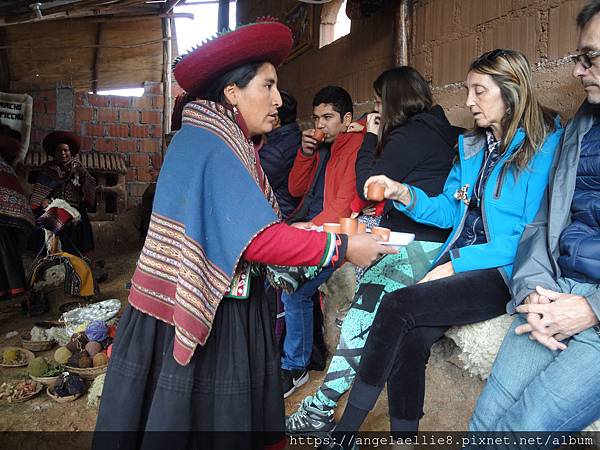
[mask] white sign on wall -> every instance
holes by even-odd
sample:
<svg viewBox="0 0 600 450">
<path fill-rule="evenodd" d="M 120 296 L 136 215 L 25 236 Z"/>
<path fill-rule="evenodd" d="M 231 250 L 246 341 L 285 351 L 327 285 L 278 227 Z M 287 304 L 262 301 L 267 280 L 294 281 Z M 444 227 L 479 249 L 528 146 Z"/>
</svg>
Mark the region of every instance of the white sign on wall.
<svg viewBox="0 0 600 450">
<path fill-rule="evenodd" d="M 16 161 L 17 162 L 24 160 L 28 150 L 30 137 L 32 114 L 32 106 L 33 100 L 31 96 L 27 94 L 17 94 L 0 92 L 0 123 L 8 126 L 21 134 L 21 151 Z"/>
</svg>

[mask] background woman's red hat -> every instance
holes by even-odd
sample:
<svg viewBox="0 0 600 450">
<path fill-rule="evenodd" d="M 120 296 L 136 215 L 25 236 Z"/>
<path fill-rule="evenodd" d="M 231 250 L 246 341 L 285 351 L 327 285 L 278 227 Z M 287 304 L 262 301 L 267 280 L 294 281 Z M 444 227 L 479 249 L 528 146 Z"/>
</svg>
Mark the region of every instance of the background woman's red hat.
<svg viewBox="0 0 600 450">
<path fill-rule="evenodd" d="M 267 19 L 271 21 L 263 21 L 238 27 L 236 30 L 224 33 L 207 42 L 181 58 L 176 64 L 174 71 L 175 78 L 182 89 L 191 94 L 202 97 L 204 91 L 216 78 L 225 73 L 247 63 L 263 61 L 271 62 L 276 68 L 282 63 L 290 52 L 293 40 L 291 30 L 282 23 Z"/>
</svg>

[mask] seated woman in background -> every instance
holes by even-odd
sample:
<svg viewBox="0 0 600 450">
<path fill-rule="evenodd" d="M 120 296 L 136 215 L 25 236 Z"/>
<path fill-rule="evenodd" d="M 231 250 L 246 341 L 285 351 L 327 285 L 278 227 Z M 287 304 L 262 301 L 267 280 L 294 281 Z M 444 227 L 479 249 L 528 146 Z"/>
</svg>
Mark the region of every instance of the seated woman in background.
<svg viewBox="0 0 600 450">
<path fill-rule="evenodd" d="M 85 256 L 95 249 L 92 229 L 87 212 L 87 207 L 94 205 L 96 181 L 75 157 L 80 149 L 79 139 L 73 133 L 65 131 L 54 131 L 46 136 L 42 144 L 44 150 L 52 159 L 42 165 L 34 185 L 30 202 L 36 216 L 39 217 L 47 206 L 55 199 L 63 199 L 80 213 L 81 221 L 68 223 L 61 231 L 59 235 L 62 251 L 75 255 L 81 254 Z M 36 252 L 42 246 L 39 235 L 36 244 Z"/>
<path fill-rule="evenodd" d="M 451 168 L 458 135 L 462 130 L 449 123 L 441 107 L 433 104 L 430 88 L 419 72 L 407 65 L 384 71 L 373 83 L 377 107 L 381 114 L 373 113 L 368 115 L 364 140 L 356 161 L 357 190 L 360 194 L 353 203 L 361 205 L 359 210 L 372 204 L 364 199 L 363 192 L 365 182 L 372 174 L 380 174 L 418 186 L 430 195 L 438 195 Z M 394 255 L 387 255 L 360 275 L 354 300 L 343 322 L 338 346 L 323 384 L 313 396 L 307 396 L 297 411 L 287 419 L 286 425 L 288 434 L 310 434 L 316 432 L 330 431 L 334 426 L 333 412 L 340 397 L 350 388 L 368 332 L 382 297 L 387 293 L 418 281 L 426 272 L 448 235 L 447 230 L 415 222 L 393 207 L 393 202 L 388 200 L 383 208 L 383 216 L 369 217 L 369 226 L 380 224 L 395 231 L 414 233 L 417 240 Z"/>
<path fill-rule="evenodd" d="M 418 222 L 452 230 L 429 272 L 419 283 L 400 289 L 385 296 L 373 322 L 344 414 L 334 433 L 338 448 L 346 448 L 374 405 L 383 387 L 387 382 L 391 432 L 396 436 L 416 432 L 422 416 L 425 390 L 425 371 L 432 344 L 440 338 L 450 326 L 484 321 L 503 314 L 510 295 L 507 285 L 519 240 L 524 228 L 535 216 L 546 188 L 554 154 L 563 132 L 559 122 L 538 101 L 533 89 L 529 64 L 523 53 L 513 50 L 495 50 L 483 54 L 471 64 L 465 84 L 467 91 L 466 105 L 473 115 L 476 128 L 458 140 L 458 157 L 448 177 L 442 194 L 432 197 L 416 186 L 397 182 L 383 175 L 371 177 L 365 182 L 365 191 L 373 183 L 385 184 L 385 198 L 393 200 L 396 208 Z"/>
<path fill-rule="evenodd" d="M 8 299 L 27 291 L 27 282 L 23 266 L 19 244 L 24 233 L 30 231 L 33 226 L 33 216 L 23 189 L 12 166 L 20 150 L 20 143 L 16 133 L 7 126 L 0 124 L 0 300 Z"/>
</svg>

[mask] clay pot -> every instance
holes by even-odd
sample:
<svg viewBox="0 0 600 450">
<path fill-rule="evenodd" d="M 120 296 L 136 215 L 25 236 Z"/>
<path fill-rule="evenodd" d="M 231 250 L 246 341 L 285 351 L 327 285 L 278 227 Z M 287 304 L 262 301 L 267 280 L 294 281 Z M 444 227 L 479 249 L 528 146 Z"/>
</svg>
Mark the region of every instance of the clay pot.
<svg viewBox="0 0 600 450">
<path fill-rule="evenodd" d="M 362 233 L 366 233 L 366 224 L 362 222 L 358 222 L 357 229 L 357 233 L 362 234 Z"/>
<path fill-rule="evenodd" d="M 319 143 L 323 142 L 325 138 L 326 134 L 321 130 L 319 129 L 315 129 L 312 137 Z"/>
<path fill-rule="evenodd" d="M 380 201 L 384 200 L 384 198 L 385 186 L 381 184 L 377 183 L 371 183 L 368 188 L 367 193 L 367 198 L 370 200 L 379 202 Z"/>
<path fill-rule="evenodd" d="M 389 241 L 391 230 L 387 228 L 381 227 L 374 227 L 370 230 L 372 234 L 378 235 L 383 239 L 380 239 L 386 242 Z"/>
<path fill-rule="evenodd" d="M 358 222 L 357 219 L 347 218 L 340 218 L 339 221 L 340 225 L 341 233 L 349 235 L 353 235 L 357 233 L 358 226 Z"/>
<path fill-rule="evenodd" d="M 323 231 L 326 232 L 330 232 L 338 234 L 341 233 L 341 228 L 339 223 L 324 223 L 323 226 Z"/>
</svg>

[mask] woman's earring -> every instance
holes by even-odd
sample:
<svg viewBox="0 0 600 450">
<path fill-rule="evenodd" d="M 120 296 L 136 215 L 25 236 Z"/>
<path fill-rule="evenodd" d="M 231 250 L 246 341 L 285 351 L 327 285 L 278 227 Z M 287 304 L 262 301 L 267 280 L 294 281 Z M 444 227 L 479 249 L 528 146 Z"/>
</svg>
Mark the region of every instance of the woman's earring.
<svg viewBox="0 0 600 450">
<path fill-rule="evenodd" d="M 233 105 L 233 110 L 235 114 L 239 114 L 237 113 L 239 112 L 237 106 L 235 105 Z"/>
</svg>

